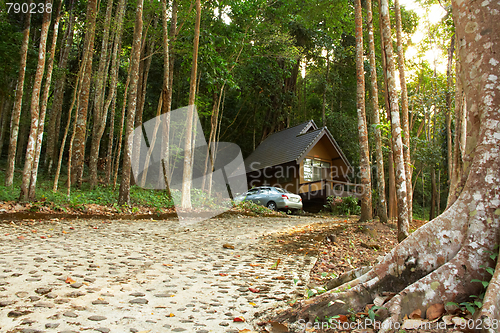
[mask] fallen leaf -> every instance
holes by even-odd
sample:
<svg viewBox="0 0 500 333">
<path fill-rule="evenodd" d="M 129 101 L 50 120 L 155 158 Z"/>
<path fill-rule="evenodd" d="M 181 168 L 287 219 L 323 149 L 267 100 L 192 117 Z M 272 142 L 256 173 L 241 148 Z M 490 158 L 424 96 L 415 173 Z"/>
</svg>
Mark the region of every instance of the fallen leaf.
<svg viewBox="0 0 500 333">
<path fill-rule="evenodd" d="M 261 265 L 259 264 L 248 264 L 252 267 L 258 267 Z"/>
<path fill-rule="evenodd" d="M 66 277 L 68 278 L 64 281 L 68 284 L 72 284 L 76 282 L 76 281 L 71 278 L 72 277 Z"/>
<path fill-rule="evenodd" d="M 244 330 L 239 330 L 238 333 L 257 333 L 257 332 L 252 330 L 246 329 L 242 329 Z"/>
<path fill-rule="evenodd" d="M 68 232 L 67 233 L 64 229 L 62 232 L 63 234 L 67 234 Z"/>
<path fill-rule="evenodd" d="M 409 318 L 412 319 L 421 319 L 421 310 L 419 309 L 414 310 L 410 315 Z"/>
<path fill-rule="evenodd" d="M 426 311 L 426 318 L 429 320 L 433 320 L 440 317 L 445 313 L 445 309 L 443 304 L 432 304 Z"/>
<path fill-rule="evenodd" d="M 224 273 L 219 273 L 220 276 L 228 276 L 228 274 Z"/>
<path fill-rule="evenodd" d="M 447 325 L 451 325 L 453 324 L 452 317 L 453 319 L 453 315 L 444 315 L 442 319 L 445 324 Z"/>
<path fill-rule="evenodd" d="M 254 293 L 258 293 L 259 291 L 259 289 L 254 288 L 250 287 L 249 290 L 250 291 Z"/>
<path fill-rule="evenodd" d="M 254 306 L 258 305 L 256 303 L 250 302 L 249 303 L 250 305 Z"/>
<path fill-rule="evenodd" d="M 275 333 L 287 333 L 288 331 L 288 327 L 285 325 L 280 323 L 274 322 L 270 322 L 270 323 L 272 327 L 272 332 Z"/>
<path fill-rule="evenodd" d="M 338 315 L 338 318 L 335 319 L 341 322 L 347 322 L 348 320 L 347 316 L 343 315 Z"/>
<path fill-rule="evenodd" d="M 241 317 L 237 317 L 233 318 L 233 322 L 245 322 L 245 319 L 244 318 L 240 316 Z"/>
<path fill-rule="evenodd" d="M 25 238 L 24 236 L 18 236 L 17 239 L 22 240 L 26 239 Z"/>
<path fill-rule="evenodd" d="M 172 313 L 171 312 L 168 316 L 167 314 L 167 317 L 172 317 L 176 316 Z"/>
<path fill-rule="evenodd" d="M 224 243 L 223 248 L 230 249 L 235 249 L 235 247 L 233 245 L 229 244 L 225 244 Z"/>
</svg>

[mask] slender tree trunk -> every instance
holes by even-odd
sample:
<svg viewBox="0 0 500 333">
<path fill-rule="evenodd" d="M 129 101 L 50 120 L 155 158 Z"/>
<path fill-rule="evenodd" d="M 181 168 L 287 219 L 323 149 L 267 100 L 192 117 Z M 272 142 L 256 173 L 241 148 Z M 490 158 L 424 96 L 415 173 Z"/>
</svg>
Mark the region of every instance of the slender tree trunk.
<svg viewBox="0 0 500 333">
<path fill-rule="evenodd" d="M 134 32 L 131 59 L 131 70 L 130 89 L 128 101 L 128 109 L 125 135 L 124 154 L 123 158 L 122 175 L 118 201 L 120 205 L 130 205 L 130 190 L 131 168 L 131 158 L 133 146 L 133 139 L 131 135 L 134 129 L 134 122 L 137 103 L 138 78 L 138 73 L 140 60 L 143 25 L 142 12 L 143 14 L 143 0 L 138 0 L 137 5 Z"/>
<path fill-rule="evenodd" d="M 71 172 L 73 175 L 71 181 L 79 187 L 82 183 L 84 164 L 87 121 L 88 110 L 92 72 L 92 66 L 96 25 L 97 7 L 97 0 L 88 0 L 87 5 L 87 14 L 86 31 L 84 45 L 84 49 L 89 49 L 88 59 L 86 61 L 86 67 L 83 74 L 83 83 L 81 89 L 80 100 L 80 104 L 77 111 L 78 113 L 74 143 L 74 149 L 72 158 L 74 161 L 74 166 Z"/>
<path fill-rule="evenodd" d="M 56 18 L 54 24 L 52 42 L 49 59 L 47 65 L 45 84 L 44 90 L 41 103 L 41 107 L 39 124 L 36 141 L 36 146 L 29 187 L 29 200 L 33 200 L 37 197 L 35 193 L 39 163 L 42 146 L 44 129 L 45 119 L 51 84 L 56 49 L 59 27 L 59 23 L 61 16 L 62 1 L 60 1 L 56 13 Z"/>
<path fill-rule="evenodd" d="M 396 170 L 396 184 L 397 190 L 396 194 L 398 205 L 398 241 L 402 241 L 409 235 L 409 229 L 408 208 L 406 179 L 401 130 L 399 115 L 399 107 L 395 81 L 395 68 L 393 56 L 391 31 L 390 27 L 389 8 L 387 0 L 381 0 L 380 10 L 382 21 L 382 34 L 383 38 L 387 64 L 385 71 L 387 72 L 388 90 L 390 100 L 391 114 L 391 131 L 393 142 L 393 153 Z"/>
<path fill-rule="evenodd" d="M 104 111 L 104 104 L 107 79 L 108 49 L 113 4 L 113 0 L 108 0 L 103 29 L 103 33 L 100 56 L 98 69 L 96 77 L 95 88 L 95 95 L 93 113 L 93 126 L 89 164 L 89 173 L 90 179 L 89 183 L 91 190 L 97 185 L 98 179 L 97 168 L 100 146 L 100 141 L 106 124 L 107 116 Z"/>
<path fill-rule="evenodd" d="M 15 92 L 14 105 L 11 117 L 10 136 L 8 152 L 7 167 L 5 178 L 5 186 L 9 187 L 13 185 L 13 181 L 15 168 L 17 144 L 19 129 L 19 125 L 21 112 L 24 87 L 24 82 L 26 70 L 27 56 L 29 41 L 31 15 L 29 11 L 24 15 L 23 38 L 20 54 L 20 66 L 16 88 Z M 31 0 L 27 3 L 31 5 Z"/>
<path fill-rule="evenodd" d="M 43 15 L 43 19 L 41 32 L 37 67 L 34 80 L 30 109 L 31 111 L 31 122 L 27 148 L 26 152 L 25 163 L 23 171 L 21 188 L 19 200 L 21 201 L 25 201 L 29 199 L 29 186 L 33 164 L 35 156 L 37 136 L 40 122 L 40 91 L 45 67 L 46 53 L 46 45 L 48 32 L 50 24 L 50 20 L 51 14 L 46 11 Z M 49 4 L 52 1 L 46 0 L 45 5 Z"/>
<path fill-rule="evenodd" d="M 106 181 L 108 185 L 111 180 L 111 176 L 113 168 L 112 151 L 113 145 L 115 113 L 116 101 L 116 88 L 118 80 L 119 68 L 119 53 L 121 49 L 123 26 L 123 21 L 126 7 L 125 4 L 125 0 L 120 0 L 117 7 L 116 12 L 117 13 L 115 22 L 116 26 L 112 58 L 111 62 L 110 85 L 109 91 L 104 106 L 104 113 L 106 116 L 111 105 L 111 110 L 107 154 L 106 165 Z M 104 132 L 104 128 L 101 128 L 101 138 Z"/>
<path fill-rule="evenodd" d="M 395 7 L 397 42 L 398 65 L 401 90 L 401 123 L 403 134 L 403 149 L 407 192 L 408 221 L 411 225 L 412 219 L 412 196 L 413 192 L 411 178 L 412 180 L 412 167 L 410 153 L 410 139 L 408 103 L 408 99 L 405 75 L 405 61 L 402 38 L 401 12 L 399 2 L 399 0 L 395 0 L 394 3 Z"/>
<path fill-rule="evenodd" d="M 377 180 L 379 199 L 379 206 L 377 210 L 379 213 L 379 218 L 382 223 L 387 222 L 388 218 L 387 213 L 387 209 L 385 180 L 381 133 L 380 124 L 380 118 L 378 100 L 377 68 L 376 65 L 375 50 L 373 26 L 373 19 L 372 4 L 371 0 L 366 0 L 367 12 L 367 21 L 369 45 L 370 73 L 371 85 L 370 83 L 371 91 L 371 96 L 373 111 L 373 120 L 375 127 L 374 131 L 376 152 L 376 164 Z"/>
<path fill-rule="evenodd" d="M 164 57 L 164 71 L 162 97 L 162 114 L 164 114 L 171 111 L 171 107 L 173 86 L 173 74 L 174 68 L 173 53 L 170 47 L 169 40 L 168 22 L 167 13 L 167 0 L 162 0 L 163 39 L 164 51 L 163 49 Z M 166 177 L 169 173 L 169 157 L 170 151 L 169 146 L 170 118 L 167 116 L 166 121 L 162 122 L 163 128 L 163 133 L 161 142 L 163 155 L 162 161 L 164 168 L 164 181 L 166 188 L 168 185 L 168 180 Z M 177 1 L 173 0 L 172 7 L 171 30 L 170 29 L 171 38 L 175 39 L 177 24 Z M 161 178 L 161 171 L 159 176 Z M 160 178 L 158 182 L 162 181 Z"/>
<path fill-rule="evenodd" d="M 120 127 L 116 152 L 116 156 L 114 165 L 113 188 L 114 190 L 116 187 L 118 176 L 118 171 L 120 163 L 121 151 L 122 150 L 123 134 L 125 124 L 125 120 L 127 101 L 128 91 L 131 79 L 132 72 L 131 71 L 132 67 L 133 66 L 129 65 L 126 84 L 125 83 L 124 98 L 122 107 Z"/>
<path fill-rule="evenodd" d="M 447 143 L 447 161 L 448 187 L 451 183 L 451 179 L 453 171 L 453 148 L 451 123 L 452 115 L 452 98 L 451 91 L 453 83 L 452 70 L 454 50 L 455 50 L 455 36 L 453 35 L 451 39 L 450 46 L 448 50 L 447 75 L 447 89 L 445 97 L 446 97 L 446 112 L 445 119 L 446 123 Z"/>
<path fill-rule="evenodd" d="M 169 82 L 168 86 L 169 86 L 168 102 L 166 105 L 164 99 L 163 103 L 164 108 L 168 107 L 170 111 L 171 110 L 173 91 L 173 83 L 175 64 L 175 52 L 174 48 L 171 43 L 169 46 Z M 177 32 L 178 10 L 178 4 L 177 0 L 172 0 L 172 6 L 171 10 L 172 12 L 170 28 L 170 40 L 175 41 L 177 37 Z"/>
<path fill-rule="evenodd" d="M 361 0 L 356 0 L 355 5 L 356 44 L 356 66 L 357 88 L 357 105 L 358 131 L 360 147 L 360 169 L 361 183 L 363 186 L 363 192 L 361 198 L 361 212 L 360 221 L 367 221 L 372 219 L 372 206 L 371 183 L 371 175 L 369 153 L 369 148 L 365 104 L 365 84 L 364 61 L 363 57 L 364 53 L 363 46 L 363 27 Z"/>
<path fill-rule="evenodd" d="M 198 51 L 200 31 L 201 15 L 201 7 L 200 0 L 196 0 L 196 10 L 195 33 L 193 45 L 193 61 L 191 75 L 188 111 L 186 123 L 186 136 L 184 148 L 184 162 L 181 198 L 181 207 L 184 209 L 191 209 L 191 197 L 192 167 L 193 128 L 193 123 L 195 107 L 196 85 Z"/>
<path fill-rule="evenodd" d="M 435 169 L 436 168 L 432 167 L 431 174 L 431 197 L 430 204 L 431 204 L 430 208 L 429 221 L 434 219 L 436 216 L 436 207 L 437 195 L 436 178 L 436 174 Z"/>
<path fill-rule="evenodd" d="M 73 9 L 74 0 L 70 0 L 69 17 L 64 36 L 58 64 L 58 71 L 60 72 L 60 76 L 56 79 L 54 90 L 54 96 L 52 104 L 52 108 L 48 110 L 48 115 L 49 119 L 47 129 L 47 140 L 44 163 L 48 173 L 51 174 L 54 166 L 54 162 L 58 160 L 58 153 L 57 144 L 59 140 L 61 113 L 64 99 L 66 80 L 67 76 L 66 71 L 69 56 L 73 43 L 75 16 Z"/>
<path fill-rule="evenodd" d="M 322 112 L 322 122 L 323 126 L 326 126 L 326 98 L 327 90 L 329 82 L 330 59 L 329 56 L 328 49 L 327 52 L 326 57 L 327 65 L 325 81 L 325 85 L 323 93 Z"/>
<path fill-rule="evenodd" d="M 0 158 L 1 158 L 3 151 L 4 141 L 5 135 L 7 132 L 8 125 L 9 123 L 9 119 L 11 107 L 10 100 L 9 100 L 5 98 L 3 105 L 3 109 L 2 116 L 0 124 Z"/>
<path fill-rule="evenodd" d="M 142 126 L 143 120 L 143 115 L 146 98 L 148 77 L 153 56 L 155 44 L 153 39 L 146 42 L 146 38 L 144 36 L 144 43 L 146 46 L 144 50 L 144 56 L 145 60 L 143 60 L 140 66 L 140 71 L 138 93 L 138 102 L 135 120 L 135 127 Z M 140 156 L 140 135 L 138 130 L 135 133 L 134 141 L 133 156 Z M 145 162 L 138 159 L 133 159 L 132 164 L 137 171 L 140 164 Z M 142 180 L 138 179 L 134 181 L 138 183 L 142 183 Z M 157 22 L 155 22 L 156 27 Z"/>
</svg>

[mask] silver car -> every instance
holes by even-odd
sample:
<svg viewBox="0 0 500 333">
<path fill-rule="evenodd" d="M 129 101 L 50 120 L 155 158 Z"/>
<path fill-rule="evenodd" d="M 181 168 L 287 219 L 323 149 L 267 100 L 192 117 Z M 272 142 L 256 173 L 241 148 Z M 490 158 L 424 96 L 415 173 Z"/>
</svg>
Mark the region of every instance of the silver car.
<svg viewBox="0 0 500 333">
<path fill-rule="evenodd" d="M 267 207 L 272 210 L 299 210 L 303 208 L 302 199 L 299 195 L 291 193 L 281 188 L 268 186 L 262 186 L 253 188 L 246 192 L 234 198 L 234 202 L 238 203 L 244 201 L 250 201 Z"/>
</svg>

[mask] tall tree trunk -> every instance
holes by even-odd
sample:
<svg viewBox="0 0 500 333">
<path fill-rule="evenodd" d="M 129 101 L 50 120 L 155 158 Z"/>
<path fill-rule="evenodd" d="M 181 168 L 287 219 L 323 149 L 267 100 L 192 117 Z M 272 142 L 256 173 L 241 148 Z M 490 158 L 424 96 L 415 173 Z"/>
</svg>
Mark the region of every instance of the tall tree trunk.
<svg viewBox="0 0 500 333">
<path fill-rule="evenodd" d="M 397 206 L 396 191 L 395 168 L 393 152 L 393 137 L 388 138 L 390 148 L 388 154 L 388 187 L 387 191 L 388 197 L 388 218 L 392 220 L 397 218 L 398 213 Z M 384 80 L 384 98 L 388 121 L 391 122 L 391 108 L 388 88 L 388 74 L 386 70 L 387 66 L 387 56 L 385 50 L 384 42 L 383 38 L 380 38 L 382 59 L 382 64 Z M 379 16 L 379 26 L 380 34 L 382 37 L 383 24 L 382 20 Z M 378 2 L 380 8 L 380 0 Z"/>
<path fill-rule="evenodd" d="M 325 84 L 323 92 L 322 111 L 322 125 L 326 127 L 326 96 L 328 88 L 329 80 L 330 63 L 329 50 L 327 50 L 326 56 L 327 66 L 325 80 Z"/>
<path fill-rule="evenodd" d="M 24 167 L 22 177 L 19 201 L 25 201 L 29 199 L 29 185 L 35 154 L 37 137 L 40 120 L 40 91 L 45 67 L 46 53 L 46 45 L 48 32 L 50 24 L 50 20 L 51 14 L 46 11 L 43 15 L 43 19 L 40 40 L 37 66 L 34 81 L 30 107 L 31 115 L 31 122 Z M 45 5 L 51 3 L 51 0 L 46 0 Z"/>
<path fill-rule="evenodd" d="M 431 172 L 431 192 L 430 207 L 429 220 L 433 220 L 436 216 L 436 205 L 437 197 L 436 176 L 435 169 L 436 168 L 432 167 Z"/>
<path fill-rule="evenodd" d="M 141 52 L 141 46 L 143 26 L 143 20 L 142 16 L 143 10 L 143 0 L 138 0 L 137 5 L 133 41 L 131 56 L 131 71 L 130 88 L 128 102 L 128 109 L 125 134 L 125 139 L 122 172 L 122 176 L 119 193 L 118 201 L 120 205 L 130 205 L 130 190 L 131 168 L 131 158 L 133 146 L 133 139 L 130 135 L 133 133 L 136 108 L 137 104 L 138 74 Z"/>
<path fill-rule="evenodd" d="M 9 119 L 11 108 L 11 101 L 6 98 L 5 98 L 2 106 L 3 110 L 0 125 L 0 158 L 1 158 L 3 151 L 4 141 L 5 135 L 7 132 L 8 125 L 9 123 Z"/>
<path fill-rule="evenodd" d="M 400 121 L 399 112 L 399 106 L 395 80 L 395 68 L 393 56 L 391 31 L 390 24 L 388 0 L 381 0 L 380 12 L 382 20 L 382 35 L 384 42 L 384 46 L 386 57 L 386 68 L 388 85 L 387 88 L 389 95 L 391 111 L 391 131 L 393 142 L 393 153 L 396 171 L 396 184 L 397 190 L 396 194 L 398 205 L 398 239 L 401 243 L 409 234 L 409 229 L 408 208 L 406 179 Z"/>
<path fill-rule="evenodd" d="M 74 161 L 74 166 L 72 172 L 73 175 L 71 181 L 79 187 L 82 183 L 84 164 L 87 121 L 88 110 L 92 72 L 92 66 L 94 45 L 96 24 L 97 8 L 97 0 L 88 0 L 87 5 L 87 12 L 86 31 L 84 45 L 84 49 L 89 49 L 88 59 L 86 61 L 86 67 L 83 74 L 83 83 L 81 89 L 79 106 L 77 111 L 78 113 L 74 143 L 74 149 L 72 158 Z"/>
<path fill-rule="evenodd" d="M 14 105 L 11 117 L 10 138 L 8 151 L 7 168 L 5 178 L 5 186 L 9 187 L 12 186 L 13 182 L 15 168 L 17 144 L 19 131 L 19 125 L 21 112 L 24 87 L 24 82 L 26 70 L 27 56 L 29 41 L 31 15 L 29 11 L 24 15 L 23 38 L 20 54 L 20 64 L 18 78 L 15 92 Z M 28 4 L 33 2 L 30 0 Z"/>
<path fill-rule="evenodd" d="M 120 61 L 119 60 L 119 53 L 121 50 L 123 26 L 123 22 L 126 8 L 125 4 L 125 0 L 120 0 L 117 7 L 116 12 L 117 13 L 115 23 L 115 33 L 112 58 L 111 62 L 110 85 L 109 91 L 104 106 L 104 114 L 107 114 L 110 106 L 111 106 L 111 110 L 109 132 L 106 166 L 106 181 L 108 185 L 111 180 L 111 174 L 113 169 L 112 156 L 113 141 L 116 100 L 116 88 L 118 80 L 119 68 Z M 103 127 L 100 132 L 101 138 L 105 128 Z"/>
<path fill-rule="evenodd" d="M 397 44 L 398 64 L 401 89 L 401 123 L 403 134 L 403 149 L 407 192 L 408 220 L 410 224 L 412 221 L 412 201 L 413 203 L 412 196 L 413 192 L 411 178 L 412 180 L 412 167 L 410 153 L 410 139 L 408 103 L 408 99 L 405 75 L 405 61 L 402 38 L 401 10 L 400 9 L 399 0 L 394 0 L 396 21 Z"/>
<path fill-rule="evenodd" d="M 91 190 L 96 186 L 98 181 L 97 168 L 100 146 L 100 141 L 106 124 L 107 114 L 105 114 L 104 105 L 106 85 L 108 76 L 107 74 L 108 54 L 108 47 L 110 31 L 112 11 L 113 7 L 113 0 L 108 0 L 105 17 L 99 64 L 95 84 L 95 95 L 93 111 L 93 128 L 91 142 L 91 147 L 89 159 L 89 173 L 90 179 L 89 183 Z"/>
<path fill-rule="evenodd" d="M 447 143 L 447 160 L 448 188 L 451 183 L 451 179 L 453 171 L 453 152 L 452 131 L 451 127 L 452 123 L 452 98 L 451 91 L 453 83 L 452 70 L 454 50 L 455 50 L 455 35 L 453 35 L 451 39 L 450 46 L 448 50 L 447 75 L 447 88 L 445 98 L 446 96 L 446 112 L 445 119 L 446 123 Z"/>
<path fill-rule="evenodd" d="M 181 207 L 184 209 L 191 209 L 191 196 L 192 166 L 192 160 L 193 156 L 192 152 L 193 142 L 193 123 L 195 107 L 197 68 L 198 51 L 200 31 L 201 15 L 201 7 L 200 0 L 196 0 L 196 11 L 195 32 L 193 46 L 193 60 L 191 73 L 190 88 L 186 125 L 184 152 L 184 162 L 181 198 Z"/>
<path fill-rule="evenodd" d="M 124 128 L 125 124 L 125 120 L 127 101 L 128 91 L 131 79 L 132 71 L 131 73 L 132 66 L 129 64 L 127 78 L 124 91 L 124 98 L 122 106 L 121 118 L 120 127 L 117 146 L 116 150 L 116 154 L 114 166 L 113 183 L 113 189 L 117 188 L 116 187 L 118 176 L 118 171 L 120 163 L 120 158 L 122 149 L 123 135 Z"/>
<path fill-rule="evenodd" d="M 371 183 L 371 179 L 368 136 L 366 116 L 365 105 L 365 92 L 364 61 L 363 57 L 364 53 L 363 46 L 363 27 L 361 0 L 356 0 L 355 5 L 356 44 L 356 66 L 357 88 L 357 106 L 358 128 L 358 132 L 360 147 L 360 169 L 361 183 L 363 186 L 363 190 L 361 198 L 361 212 L 360 221 L 367 221 L 372 219 L 372 206 Z"/>
<path fill-rule="evenodd" d="M 170 88 L 168 96 L 168 102 L 166 105 L 164 99 L 163 103 L 164 108 L 168 107 L 170 111 L 171 108 L 173 92 L 173 83 L 175 64 L 175 54 L 174 45 L 170 44 L 169 47 L 169 83 L 168 85 Z M 178 4 L 177 0 L 172 0 L 172 7 L 171 12 L 172 12 L 170 28 L 170 40 L 175 41 L 177 37 L 177 28 L 178 14 Z"/>
<path fill-rule="evenodd" d="M 61 113 L 64 99 L 66 80 L 67 75 L 66 70 L 68 64 L 68 60 L 73 43 L 75 16 L 73 8 L 74 4 L 74 0 L 70 0 L 69 17 L 62 44 L 62 47 L 59 58 L 58 68 L 60 75 L 56 80 L 54 91 L 54 96 L 52 104 L 52 108 L 48 110 L 48 114 L 49 120 L 47 128 L 47 141 L 44 162 L 48 173 L 51 174 L 54 166 L 54 162 L 58 160 L 58 153 L 57 144 L 59 140 Z"/>
<path fill-rule="evenodd" d="M 373 111 L 373 120 L 375 127 L 374 131 L 376 152 L 376 161 L 377 181 L 379 198 L 378 209 L 377 209 L 380 221 L 383 223 L 387 222 L 388 218 L 387 213 L 387 209 L 384 167 L 380 122 L 378 99 L 377 69 L 376 65 L 375 50 L 373 26 L 373 19 L 372 4 L 371 0 L 366 0 L 367 12 L 367 21 L 369 45 L 370 74 L 371 84 L 370 83 L 371 90 L 371 96 Z"/>
<path fill-rule="evenodd" d="M 59 1 L 58 7 L 55 13 L 56 17 L 54 24 L 52 42 L 49 59 L 47 65 L 45 84 L 44 90 L 41 103 L 41 107 L 39 124 L 36 141 L 36 146 L 29 187 L 29 199 L 33 201 L 36 197 L 35 191 L 36 189 L 37 176 L 41 151 L 42 147 L 43 138 L 46 113 L 50 90 L 55 56 L 56 50 L 59 27 L 59 23 L 61 16 L 62 1 Z"/>
</svg>

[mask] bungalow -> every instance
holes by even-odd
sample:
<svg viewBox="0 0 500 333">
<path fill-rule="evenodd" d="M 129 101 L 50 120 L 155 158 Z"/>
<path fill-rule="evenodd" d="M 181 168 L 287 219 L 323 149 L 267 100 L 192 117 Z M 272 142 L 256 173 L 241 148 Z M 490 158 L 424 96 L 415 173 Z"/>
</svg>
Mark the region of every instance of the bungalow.
<svg viewBox="0 0 500 333">
<path fill-rule="evenodd" d="M 302 196 L 304 200 L 319 199 L 323 202 L 329 195 L 344 196 L 357 195 L 361 189 L 361 184 L 350 184 L 348 175 L 354 170 L 329 131 L 326 127 L 318 128 L 315 122 L 311 120 L 301 124 L 273 134 L 264 140 L 250 156 L 245 160 L 245 164 L 249 188 L 256 186 L 277 186 Z"/>
</svg>

